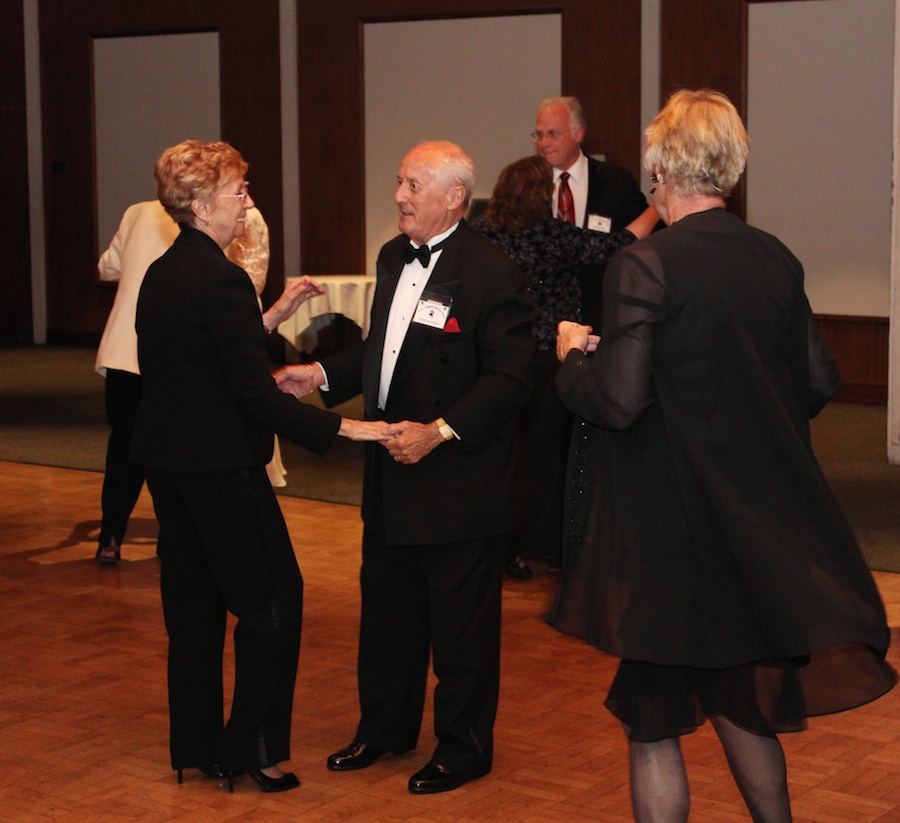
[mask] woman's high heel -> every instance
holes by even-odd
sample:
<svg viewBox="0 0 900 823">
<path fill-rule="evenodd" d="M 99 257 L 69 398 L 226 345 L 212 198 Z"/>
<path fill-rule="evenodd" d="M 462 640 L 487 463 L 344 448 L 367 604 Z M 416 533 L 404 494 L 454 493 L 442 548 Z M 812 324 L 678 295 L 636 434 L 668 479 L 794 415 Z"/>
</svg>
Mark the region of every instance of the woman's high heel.
<svg viewBox="0 0 900 823">
<path fill-rule="evenodd" d="M 270 777 L 259 770 L 250 770 L 248 773 L 264 792 L 279 792 L 289 790 L 299 786 L 300 782 L 294 773 L 290 772 L 284 773 L 282 777 L 276 778 Z"/>
</svg>

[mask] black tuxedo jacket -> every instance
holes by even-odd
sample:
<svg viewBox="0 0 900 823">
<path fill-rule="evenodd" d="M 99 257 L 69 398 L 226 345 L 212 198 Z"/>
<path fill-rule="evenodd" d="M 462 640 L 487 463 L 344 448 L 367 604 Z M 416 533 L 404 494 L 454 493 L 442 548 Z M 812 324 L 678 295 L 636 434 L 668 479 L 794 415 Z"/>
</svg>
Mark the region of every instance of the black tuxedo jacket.
<svg viewBox="0 0 900 823">
<path fill-rule="evenodd" d="M 600 215 L 612 219 L 611 232 L 621 231 L 647 208 L 646 199 L 630 171 L 615 164 L 588 157 L 588 196 L 583 228 L 587 228 L 590 215 Z M 576 273 L 582 292 L 582 320 L 599 330 L 602 308 L 602 281 L 604 266 L 594 265 L 583 265 L 578 267 Z"/>
<path fill-rule="evenodd" d="M 272 378 L 267 357 L 266 338 L 253 285 L 244 270 L 229 261 L 213 239 L 192 228 L 183 228 L 172 247 L 149 267 L 138 298 L 136 320 L 142 392 L 130 453 L 135 462 L 158 470 L 178 472 L 214 471 L 263 466 L 271 459 L 274 432 L 317 453 L 324 453 L 337 435 L 340 417 L 280 392 Z"/>
<path fill-rule="evenodd" d="M 330 390 L 322 395 L 330 406 L 363 392 L 367 418 L 428 423 L 442 416 L 461 438 L 443 443 L 416 465 L 406 466 L 388 459 L 383 446 L 368 443 L 363 496 L 363 518 L 367 521 L 382 514 L 387 545 L 436 545 L 505 533 L 509 529 L 515 412 L 529 397 L 532 381 L 533 307 L 521 273 L 508 256 L 462 221 L 446 242 L 425 290 L 453 300 L 446 330 L 411 323 L 401 349 L 384 410 L 378 408 L 377 401 L 386 324 L 393 295 L 404 265 L 403 250 L 409 239 L 403 234 L 384 245 L 379 255 L 370 336 L 362 348 L 325 361 Z"/>
</svg>

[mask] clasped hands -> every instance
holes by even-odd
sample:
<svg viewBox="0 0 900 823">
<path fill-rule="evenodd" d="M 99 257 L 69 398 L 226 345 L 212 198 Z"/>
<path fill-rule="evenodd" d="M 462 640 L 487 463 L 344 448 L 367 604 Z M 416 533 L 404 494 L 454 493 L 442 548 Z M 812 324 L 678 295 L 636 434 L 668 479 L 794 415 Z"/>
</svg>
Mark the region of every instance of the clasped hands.
<svg viewBox="0 0 900 823">
<path fill-rule="evenodd" d="M 556 346 L 556 354 L 559 361 L 564 361 L 569 351 L 577 349 L 584 353 L 595 352 L 600 341 L 600 336 L 592 334 L 592 327 L 565 320 L 558 324 L 558 332 Z"/>
<path fill-rule="evenodd" d="M 434 422 L 426 424 L 407 420 L 395 423 L 388 423 L 384 421 L 363 421 L 342 417 L 339 435 L 355 441 L 379 441 L 395 461 L 408 465 L 417 463 L 443 442 L 443 437 Z M 317 364 L 286 365 L 273 375 L 280 390 L 299 398 L 306 396 L 325 383 L 325 376 L 321 367 Z"/>
</svg>

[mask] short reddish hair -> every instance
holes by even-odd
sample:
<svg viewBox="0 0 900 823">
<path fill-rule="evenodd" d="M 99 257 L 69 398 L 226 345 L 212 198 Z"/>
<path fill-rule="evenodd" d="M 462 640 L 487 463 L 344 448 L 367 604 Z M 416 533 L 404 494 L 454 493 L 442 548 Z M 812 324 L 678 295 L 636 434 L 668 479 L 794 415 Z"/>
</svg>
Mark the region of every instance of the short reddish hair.
<svg viewBox="0 0 900 823">
<path fill-rule="evenodd" d="M 249 165 L 235 148 L 225 142 L 209 142 L 198 140 L 186 140 L 165 150 L 156 163 L 154 173 L 157 183 L 157 196 L 167 212 L 176 223 L 192 225 L 194 217 L 191 205 L 195 199 L 211 200 L 222 186 L 234 179 L 245 174 Z"/>
</svg>

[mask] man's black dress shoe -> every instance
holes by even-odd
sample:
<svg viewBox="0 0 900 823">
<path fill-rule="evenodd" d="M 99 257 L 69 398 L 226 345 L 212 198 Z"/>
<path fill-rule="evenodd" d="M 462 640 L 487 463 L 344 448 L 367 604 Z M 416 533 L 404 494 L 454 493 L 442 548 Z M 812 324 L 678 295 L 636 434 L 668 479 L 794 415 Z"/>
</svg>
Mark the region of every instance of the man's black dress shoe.
<svg viewBox="0 0 900 823">
<path fill-rule="evenodd" d="M 533 575 L 532 569 L 519 556 L 515 556 L 507 561 L 505 566 L 506 572 L 511 579 L 527 580 L 531 579 Z"/>
<path fill-rule="evenodd" d="M 260 770 L 250 770 L 248 773 L 264 792 L 278 792 L 290 790 L 299 786 L 300 782 L 294 773 L 290 772 L 284 773 L 282 777 L 277 778 L 269 777 Z"/>
<path fill-rule="evenodd" d="M 334 771 L 341 771 L 358 770 L 368 767 L 389 750 L 354 741 L 346 747 L 330 755 L 327 760 L 327 769 Z"/>
<path fill-rule="evenodd" d="M 464 775 L 453 772 L 445 767 L 430 761 L 426 766 L 417 772 L 409 779 L 408 786 L 409 791 L 414 794 L 429 794 L 455 790 L 464 784 L 468 778 Z"/>
</svg>

